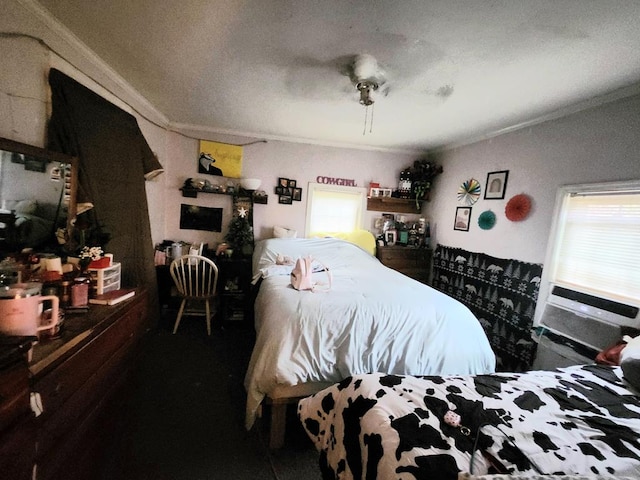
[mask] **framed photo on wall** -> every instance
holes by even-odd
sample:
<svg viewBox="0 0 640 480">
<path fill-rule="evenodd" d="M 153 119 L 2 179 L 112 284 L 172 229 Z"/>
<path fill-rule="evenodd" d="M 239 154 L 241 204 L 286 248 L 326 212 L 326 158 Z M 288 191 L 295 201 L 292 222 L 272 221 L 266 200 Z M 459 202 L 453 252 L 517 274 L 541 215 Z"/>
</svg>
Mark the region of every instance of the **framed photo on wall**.
<svg viewBox="0 0 640 480">
<path fill-rule="evenodd" d="M 288 195 L 280 195 L 279 198 L 279 203 L 282 204 L 292 204 L 292 197 Z"/>
<path fill-rule="evenodd" d="M 472 207 L 457 207 L 456 212 L 454 224 L 454 230 L 467 231 L 469 230 L 470 222 Z"/>
<path fill-rule="evenodd" d="M 296 201 L 301 201 L 302 192 L 302 188 L 293 188 L 292 197 L 293 200 Z"/>
<path fill-rule="evenodd" d="M 502 171 L 488 172 L 485 188 L 484 199 L 504 199 L 506 191 L 506 189 L 509 170 L 504 170 Z"/>
</svg>

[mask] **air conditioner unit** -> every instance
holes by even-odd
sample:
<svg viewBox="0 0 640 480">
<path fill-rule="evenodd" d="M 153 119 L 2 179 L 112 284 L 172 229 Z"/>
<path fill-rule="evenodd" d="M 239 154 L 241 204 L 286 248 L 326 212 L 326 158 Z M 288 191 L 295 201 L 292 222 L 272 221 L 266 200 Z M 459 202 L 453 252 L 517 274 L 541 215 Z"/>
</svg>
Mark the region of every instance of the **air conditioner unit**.
<svg viewBox="0 0 640 480">
<path fill-rule="evenodd" d="M 627 328 L 640 329 L 640 310 L 638 306 L 625 304 L 552 284 L 539 325 L 595 349 L 603 349 L 619 340 Z"/>
</svg>

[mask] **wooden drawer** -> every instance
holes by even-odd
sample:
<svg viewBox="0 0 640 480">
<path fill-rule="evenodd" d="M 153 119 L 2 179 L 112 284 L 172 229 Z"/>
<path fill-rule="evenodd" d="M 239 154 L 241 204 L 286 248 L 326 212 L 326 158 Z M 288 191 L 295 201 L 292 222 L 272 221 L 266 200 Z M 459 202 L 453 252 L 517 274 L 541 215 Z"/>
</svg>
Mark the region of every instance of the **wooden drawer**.
<svg viewBox="0 0 640 480">
<path fill-rule="evenodd" d="M 143 317 L 141 313 L 143 306 L 139 305 L 109 327 L 97 337 L 83 347 L 66 361 L 34 384 L 34 390 L 40 394 L 45 417 L 56 410 L 77 390 L 81 387 L 94 372 L 98 371 L 101 365 L 121 346 L 131 337 L 139 337 L 144 331 L 140 324 Z"/>
<path fill-rule="evenodd" d="M 0 432 L 4 430 L 22 416 L 30 413 L 30 407 L 29 400 L 30 396 L 29 381 L 29 371 L 26 362 L 22 363 L 18 363 L 11 367 L 1 372 L 0 381 Z"/>
<path fill-rule="evenodd" d="M 424 283 L 428 283 L 430 279 L 431 261 L 432 250 L 428 249 L 392 246 L 394 247 L 378 247 L 376 253 L 377 257 L 384 265 L 408 276 Z"/>
<path fill-rule="evenodd" d="M 36 426 L 35 417 L 26 415 L 18 423 L 14 423 L 12 427 L 5 430 L 0 437 L 0 478 L 4 479 L 19 480 L 31 480 L 36 451 Z"/>
</svg>

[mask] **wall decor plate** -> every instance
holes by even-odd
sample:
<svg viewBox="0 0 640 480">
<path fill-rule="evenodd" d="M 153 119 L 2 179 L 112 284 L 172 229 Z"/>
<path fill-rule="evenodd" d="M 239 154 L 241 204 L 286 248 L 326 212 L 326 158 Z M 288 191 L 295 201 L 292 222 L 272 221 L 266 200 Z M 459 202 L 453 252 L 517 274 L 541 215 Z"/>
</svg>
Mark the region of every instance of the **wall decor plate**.
<svg viewBox="0 0 640 480">
<path fill-rule="evenodd" d="M 528 216 L 530 212 L 531 208 L 531 199 L 528 195 L 524 194 L 518 194 L 511 198 L 507 203 L 505 210 L 505 214 L 508 220 L 516 222 L 525 220 Z"/>
<path fill-rule="evenodd" d="M 481 229 L 486 230 L 492 229 L 496 222 L 496 217 L 495 213 L 490 210 L 488 210 L 481 213 L 478 218 L 478 224 Z"/>
<path fill-rule="evenodd" d="M 468 206 L 470 206 L 476 203 L 480 196 L 481 190 L 481 185 L 476 179 L 472 178 L 465 181 L 460 185 L 458 192 L 458 200 Z"/>
</svg>

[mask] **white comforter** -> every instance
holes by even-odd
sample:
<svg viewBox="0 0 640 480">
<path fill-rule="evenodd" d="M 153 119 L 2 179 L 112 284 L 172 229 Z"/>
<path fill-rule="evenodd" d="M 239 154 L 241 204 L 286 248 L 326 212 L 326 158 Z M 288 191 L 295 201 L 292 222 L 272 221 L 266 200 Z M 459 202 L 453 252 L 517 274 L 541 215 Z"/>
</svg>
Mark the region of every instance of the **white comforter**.
<svg viewBox="0 0 640 480">
<path fill-rule="evenodd" d="M 376 372 L 419 375 L 475 374 L 492 373 L 495 368 L 495 358 L 479 322 L 467 308 L 457 301 L 427 286 L 382 265 L 377 259 L 351 243 L 335 239 L 291 239 L 279 238 L 259 241 L 254 254 L 253 272 L 264 276 L 255 303 L 256 342 L 245 379 L 247 394 L 246 427 L 251 429 L 260 403 L 279 383 L 290 386 L 310 382 L 336 382 L 350 375 Z M 332 286 L 329 292 L 297 291 L 291 287 L 287 268 L 274 267 L 279 254 L 293 259 L 310 254 L 332 271 Z M 326 272 L 316 272 L 313 278 L 320 284 L 327 282 Z"/>
</svg>

